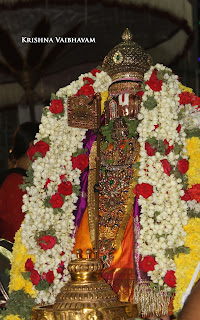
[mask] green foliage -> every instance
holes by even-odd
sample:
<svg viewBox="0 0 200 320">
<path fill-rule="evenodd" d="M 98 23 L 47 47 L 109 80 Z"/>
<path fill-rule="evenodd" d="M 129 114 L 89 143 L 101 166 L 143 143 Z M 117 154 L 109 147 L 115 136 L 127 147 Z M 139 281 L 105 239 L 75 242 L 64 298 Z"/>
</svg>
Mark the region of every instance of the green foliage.
<svg viewBox="0 0 200 320">
<path fill-rule="evenodd" d="M 48 201 L 52 198 L 49 196 L 48 196 L 44 199 L 43 203 L 45 207 L 50 208 L 52 207 L 51 203 Z"/>
<path fill-rule="evenodd" d="M 50 145 L 50 141 L 51 142 L 49 137 L 46 137 L 42 139 L 42 141 L 48 144 L 49 145 Z"/>
<path fill-rule="evenodd" d="M 154 218 L 153 216 L 155 222 L 156 220 L 157 222 L 157 218 L 160 214 L 160 212 L 156 211 L 154 213 Z"/>
<path fill-rule="evenodd" d="M 199 128 L 195 128 L 193 129 L 189 130 L 191 129 L 187 129 L 185 130 L 186 136 L 186 138 L 199 137 L 200 135 L 200 129 Z"/>
<path fill-rule="evenodd" d="M 80 194 L 80 187 L 81 189 L 80 185 L 73 185 L 72 188 L 72 192 L 75 193 L 78 197 Z"/>
<path fill-rule="evenodd" d="M 179 155 L 181 153 L 183 146 L 178 144 L 179 143 L 175 143 L 174 146 L 173 150 L 174 150 L 175 155 Z"/>
<path fill-rule="evenodd" d="M 108 165 L 112 165 L 114 161 L 113 159 L 107 159 L 106 162 Z"/>
<path fill-rule="evenodd" d="M 176 179 L 181 179 L 182 181 L 183 189 L 187 189 L 188 187 L 188 176 L 185 174 L 180 173 L 179 168 L 178 170 L 178 166 L 174 167 L 173 168 L 173 173 Z"/>
<path fill-rule="evenodd" d="M 6 304 L 6 310 L 2 310 L 1 313 L 1 315 L 3 318 L 11 314 L 18 315 L 26 320 L 31 320 L 31 310 L 36 304 L 35 300 L 28 294 L 23 291 L 24 290 L 21 290 L 17 291 L 13 291 L 10 295 L 10 297 Z"/>
<path fill-rule="evenodd" d="M 50 97 L 51 102 L 53 100 L 58 100 L 59 98 L 55 95 L 57 94 L 51 93 L 51 99 Z"/>
<path fill-rule="evenodd" d="M 64 210 L 61 208 L 53 208 L 53 210 L 54 214 L 55 214 L 59 213 L 64 214 Z"/>
<path fill-rule="evenodd" d="M 112 133 L 114 120 L 111 120 L 108 125 L 106 125 L 102 127 L 101 128 L 102 135 L 106 138 L 107 141 L 111 143 L 115 141 L 113 140 L 111 135 Z"/>
<path fill-rule="evenodd" d="M 43 290 L 47 291 L 50 285 L 49 284 L 46 280 L 42 280 L 42 278 L 37 285 L 34 287 L 39 291 Z"/>
<path fill-rule="evenodd" d="M 10 271 L 7 267 L 5 270 L 5 275 L 8 277 L 10 277 Z"/>
<path fill-rule="evenodd" d="M 123 151 L 123 153 L 126 153 L 127 149 L 128 151 L 129 145 L 129 141 L 127 141 Z"/>
<path fill-rule="evenodd" d="M 157 102 L 153 96 L 148 96 L 147 100 L 143 102 L 144 107 L 149 110 L 150 110 L 154 109 L 157 105 Z"/>
<path fill-rule="evenodd" d="M 33 169 L 31 165 L 29 165 L 28 170 L 26 172 L 27 176 L 24 176 L 23 180 L 23 184 L 18 186 L 21 187 L 19 188 L 23 191 L 25 191 L 27 186 L 29 186 L 29 187 L 33 185 Z"/>
<path fill-rule="evenodd" d="M 102 174 L 104 174 L 106 170 L 106 167 L 102 166 L 101 169 Z"/>
<path fill-rule="evenodd" d="M 22 275 L 25 280 L 29 279 L 31 275 L 31 272 L 29 271 L 25 272 L 23 272 Z"/>
<path fill-rule="evenodd" d="M 43 108 L 43 110 L 42 115 L 46 117 L 49 111 L 49 109 L 50 108 L 47 107 Z"/>
<path fill-rule="evenodd" d="M 152 147 L 157 149 L 157 153 L 158 151 L 161 155 L 165 155 L 166 147 L 166 145 L 165 145 L 163 140 L 158 140 L 154 137 L 147 139 L 147 141 Z"/>
<path fill-rule="evenodd" d="M 165 255 L 170 259 L 174 259 L 175 254 L 178 257 L 180 253 L 189 254 L 190 252 L 190 248 L 185 246 L 181 246 L 181 247 L 176 248 L 172 249 L 174 248 L 169 248 L 165 250 Z"/>
<path fill-rule="evenodd" d="M 137 137 L 138 133 L 137 132 L 137 128 L 140 121 L 138 120 L 130 120 L 126 117 L 123 118 L 125 119 L 127 126 L 128 124 L 129 134 L 129 138 L 136 137 Z"/>
<path fill-rule="evenodd" d="M 187 210 L 187 214 L 189 218 L 200 217 L 200 213 L 196 212 L 195 210 L 189 209 Z"/>
<path fill-rule="evenodd" d="M 103 150 L 105 150 L 106 149 L 108 144 L 107 145 L 107 141 L 103 141 L 102 148 L 103 146 Z"/>
<path fill-rule="evenodd" d="M 139 169 L 140 165 L 140 162 L 136 162 L 135 165 L 134 163 L 132 167 L 135 169 Z"/>
<path fill-rule="evenodd" d="M 77 151 L 72 154 L 72 157 L 76 157 L 81 154 L 85 154 L 87 150 L 88 149 L 80 148 L 78 149 L 77 150 Z"/>
<path fill-rule="evenodd" d="M 183 109 L 178 109 L 180 110 L 178 114 L 178 120 L 182 120 L 184 116 L 184 109 L 182 108 Z"/>
<path fill-rule="evenodd" d="M 41 238 L 42 236 L 47 235 L 54 236 L 55 238 L 55 229 L 54 231 L 53 227 L 51 227 L 47 230 L 41 231 L 38 233 L 37 239 Z"/>
<path fill-rule="evenodd" d="M 55 114 L 54 113 L 54 117 L 56 117 L 58 121 L 59 119 L 59 118 L 64 116 L 64 108 L 63 111 L 59 113 Z"/>
<path fill-rule="evenodd" d="M 163 70 L 158 70 L 157 75 L 157 77 L 158 79 L 163 81 L 166 82 L 166 79 L 164 77 L 165 74 L 168 74 L 170 77 L 172 74 L 172 72 L 168 70 L 169 71 Z"/>
<path fill-rule="evenodd" d="M 154 289 L 155 292 L 158 293 L 160 289 L 160 287 L 158 283 L 153 283 L 153 281 L 150 285 L 150 288 Z"/>
</svg>

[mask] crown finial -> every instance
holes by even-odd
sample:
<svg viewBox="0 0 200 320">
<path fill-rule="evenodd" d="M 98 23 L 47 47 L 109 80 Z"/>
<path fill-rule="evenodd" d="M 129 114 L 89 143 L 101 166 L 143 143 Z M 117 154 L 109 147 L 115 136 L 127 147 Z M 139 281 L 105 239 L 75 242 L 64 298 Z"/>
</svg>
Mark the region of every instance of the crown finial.
<svg viewBox="0 0 200 320">
<path fill-rule="evenodd" d="M 133 37 L 133 36 L 129 29 L 127 28 L 126 28 L 122 35 L 122 40 L 125 41 L 131 41 Z"/>
</svg>

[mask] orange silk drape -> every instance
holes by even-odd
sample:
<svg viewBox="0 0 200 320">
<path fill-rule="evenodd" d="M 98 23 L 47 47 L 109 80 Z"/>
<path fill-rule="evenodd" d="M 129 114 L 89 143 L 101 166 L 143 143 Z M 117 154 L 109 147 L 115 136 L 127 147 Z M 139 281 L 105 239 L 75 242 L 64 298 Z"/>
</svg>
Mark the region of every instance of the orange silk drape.
<svg viewBox="0 0 200 320">
<path fill-rule="evenodd" d="M 104 269 L 102 273 L 102 277 L 112 286 L 114 291 L 118 294 L 121 301 L 133 301 L 133 292 L 135 276 L 134 273 L 133 250 L 134 241 L 133 236 L 133 213 L 129 219 L 129 220 L 125 230 L 123 239 L 120 248 L 114 252 L 114 259 L 109 269 Z M 76 243 L 74 248 L 74 252 L 79 248 L 83 250 L 83 257 L 85 257 L 85 253 L 86 249 L 91 248 L 92 250 L 92 245 L 91 243 L 88 222 L 88 215 L 87 208 L 84 214 L 76 236 Z"/>
</svg>

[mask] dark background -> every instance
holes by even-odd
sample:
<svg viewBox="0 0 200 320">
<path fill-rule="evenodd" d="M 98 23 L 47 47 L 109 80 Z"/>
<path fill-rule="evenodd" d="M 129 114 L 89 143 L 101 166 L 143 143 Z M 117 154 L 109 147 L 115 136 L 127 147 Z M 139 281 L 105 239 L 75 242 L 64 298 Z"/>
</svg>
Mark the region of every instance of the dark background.
<svg viewBox="0 0 200 320">
<path fill-rule="evenodd" d="M 199 95 L 200 45 L 199 41 L 200 19 L 200 0 L 191 0 L 193 15 L 193 28 L 191 29 L 185 20 L 177 19 L 172 12 L 168 13 L 157 10 L 147 5 L 139 8 L 135 5 L 110 0 L 94 1 L 90 0 L 76 1 L 69 0 L 19 1 L 13 4 L 6 0 L 0 3 L 0 170 L 7 168 L 7 158 L 11 143 L 13 133 L 18 124 L 28 119 L 38 120 L 43 106 L 48 104 L 51 92 L 56 92 L 60 87 L 65 86 L 78 77 L 81 73 L 90 71 L 94 67 L 101 64 L 104 57 L 113 47 L 121 41 L 121 35 L 127 26 L 133 34 L 133 39 L 149 52 L 155 51 L 152 56 L 154 63 L 160 62 L 172 68 L 180 77 L 182 83 L 193 88 L 195 93 Z M 21 36 L 39 36 L 96 37 L 96 44 L 21 44 Z M 187 37 L 184 47 L 177 53 L 178 48 L 174 47 L 174 56 L 170 57 L 167 48 L 159 61 L 155 48 L 169 39 L 181 29 Z"/>
</svg>

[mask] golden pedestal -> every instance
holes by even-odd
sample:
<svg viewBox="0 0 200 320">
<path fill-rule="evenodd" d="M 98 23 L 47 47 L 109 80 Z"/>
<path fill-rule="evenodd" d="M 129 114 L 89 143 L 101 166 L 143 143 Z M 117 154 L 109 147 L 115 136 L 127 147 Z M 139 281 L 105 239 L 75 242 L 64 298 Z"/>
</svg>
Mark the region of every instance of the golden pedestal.
<svg viewBox="0 0 200 320">
<path fill-rule="evenodd" d="M 117 295 L 105 281 L 99 276 L 102 269 L 102 264 L 101 260 L 94 259 L 90 258 L 91 250 L 87 250 L 88 258 L 83 260 L 80 256 L 80 252 L 78 252 L 78 258 L 70 263 L 68 268 L 71 275 L 71 279 L 62 289 L 60 293 L 57 297 L 54 305 L 43 306 L 34 308 L 32 312 L 32 320 L 108 320 L 130 320 L 135 318 L 138 314 L 137 304 L 123 303 L 119 301 Z"/>
</svg>

